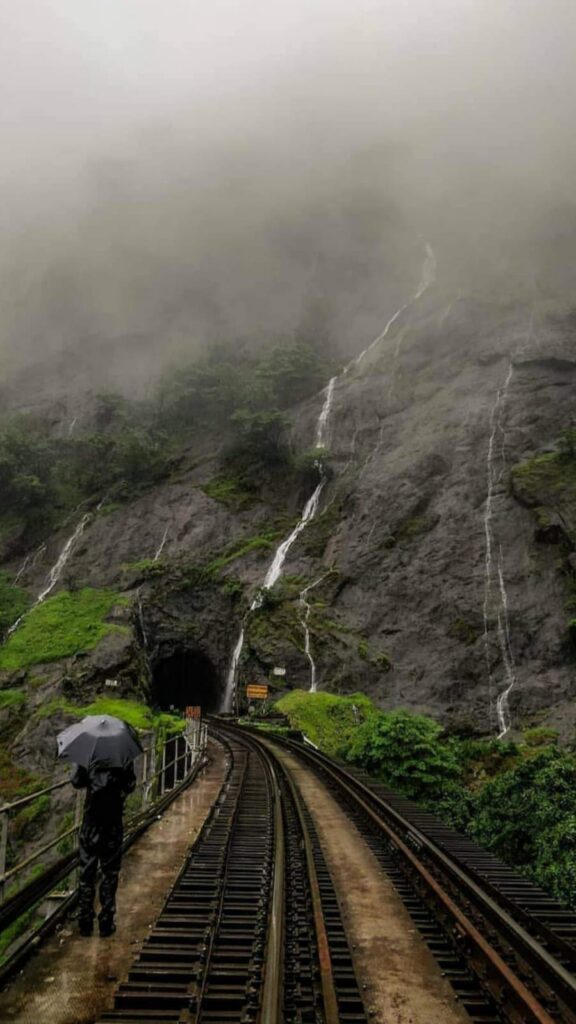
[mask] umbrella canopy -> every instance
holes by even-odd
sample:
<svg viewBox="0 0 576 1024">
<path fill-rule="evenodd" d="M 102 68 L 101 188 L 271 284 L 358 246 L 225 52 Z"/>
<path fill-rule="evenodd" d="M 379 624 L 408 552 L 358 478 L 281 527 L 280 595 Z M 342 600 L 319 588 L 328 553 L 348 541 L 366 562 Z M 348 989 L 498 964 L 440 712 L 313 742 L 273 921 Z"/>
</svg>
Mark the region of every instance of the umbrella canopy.
<svg viewBox="0 0 576 1024">
<path fill-rule="evenodd" d="M 108 767 L 124 767 L 135 759 L 143 751 L 134 731 L 127 723 L 113 716 L 107 715 L 88 716 L 64 730 L 57 736 L 58 754 L 59 759 L 71 761 L 86 768 L 96 762 L 104 764 Z"/>
</svg>

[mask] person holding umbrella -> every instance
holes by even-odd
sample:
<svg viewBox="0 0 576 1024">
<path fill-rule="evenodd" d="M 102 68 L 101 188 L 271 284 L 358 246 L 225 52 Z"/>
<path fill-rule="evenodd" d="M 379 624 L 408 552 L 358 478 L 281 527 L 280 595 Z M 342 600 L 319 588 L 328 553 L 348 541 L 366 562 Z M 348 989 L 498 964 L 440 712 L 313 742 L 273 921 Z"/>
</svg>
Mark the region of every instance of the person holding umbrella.
<svg viewBox="0 0 576 1024">
<path fill-rule="evenodd" d="M 100 937 L 111 936 L 115 930 L 116 894 L 122 853 L 124 801 L 136 784 L 133 761 L 143 751 L 133 729 L 120 719 L 107 715 L 88 716 L 64 730 L 57 738 L 59 758 L 73 762 L 77 766 L 71 781 L 75 789 L 87 789 L 79 840 L 80 875 L 79 882 L 79 931 L 82 936 L 90 936 L 93 931 L 95 911 L 94 906 L 97 872 L 101 870 L 99 927 Z"/>
</svg>

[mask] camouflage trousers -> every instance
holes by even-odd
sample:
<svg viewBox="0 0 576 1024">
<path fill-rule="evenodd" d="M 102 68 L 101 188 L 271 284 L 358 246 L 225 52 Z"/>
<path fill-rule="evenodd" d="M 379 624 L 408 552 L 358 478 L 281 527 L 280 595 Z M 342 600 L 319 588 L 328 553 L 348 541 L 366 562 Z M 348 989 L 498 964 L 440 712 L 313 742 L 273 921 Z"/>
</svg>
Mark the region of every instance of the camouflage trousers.
<svg viewBox="0 0 576 1024">
<path fill-rule="evenodd" d="M 101 876 L 99 895 L 101 907 L 99 917 L 100 925 L 109 926 L 113 922 L 115 911 L 116 893 L 121 862 L 123 833 L 122 820 L 103 823 L 85 817 L 82 823 L 79 838 L 80 875 L 79 880 L 79 921 L 86 926 L 91 926 L 94 916 L 94 904 L 97 873 L 100 866 Z"/>
</svg>

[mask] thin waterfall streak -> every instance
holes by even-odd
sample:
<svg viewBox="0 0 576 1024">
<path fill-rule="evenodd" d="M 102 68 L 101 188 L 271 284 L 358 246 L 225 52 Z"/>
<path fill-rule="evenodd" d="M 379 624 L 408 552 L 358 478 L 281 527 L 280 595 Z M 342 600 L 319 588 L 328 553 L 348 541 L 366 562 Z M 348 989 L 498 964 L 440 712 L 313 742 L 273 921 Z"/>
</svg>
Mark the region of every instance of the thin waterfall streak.
<svg viewBox="0 0 576 1024">
<path fill-rule="evenodd" d="M 502 738 L 509 730 L 511 726 L 511 718 L 509 708 L 509 696 L 517 681 L 515 661 L 512 650 L 508 609 L 508 601 L 505 582 L 502 550 L 500 546 L 498 564 L 498 575 L 501 604 L 501 613 L 498 618 L 498 631 L 507 684 L 504 690 L 498 697 L 496 707 L 500 732 L 498 738 Z"/>
<path fill-rule="evenodd" d="M 77 416 L 75 416 L 72 420 L 70 424 L 68 430 L 67 435 L 69 438 L 72 434 L 75 426 L 77 422 Z"/>
<path fill-rule="evenodd" d="M 222 711 L 227 712 L 233 711 L 233 705 L 236 688 L 237 672 L 244 643 L 245 631 L 244 623 L 242 624 L 238 640 L 234 649 L 227 677 L 225 691 L 222 704 Z"/>
<path fill-rule="evenodd" d="M 145 626 L 141 596 L 141 587 L 139 587 L 137 591 L 137 599 L 138 615 L 144 649 L 148 649 L 148 638 Z"/>
<path fill-rule="evenodd" d="M 333 402 L 334 389 L 337 379 L 336 375 L 331 378 L 325 391 L 325 398 L 318 421 L 316 434 L 315 445 L 318 448 L 326 447 L 327 439 L 328 424 Z"/>
<path fill-rule="evenodd" d="M 500 545 L 496 572 L 494 566 L 494 544 L 493 507 L 495 486 L 501 480 L 505 467 L 505 440 L 504 415 L 509 389 L 513 374 L 513 363 L 510 359 L 505 378 L 497 393 L 490 417 L 490 434 L 486 459 L 487 493 L 483 520 L 485 539 L 485 579 L 483 609 L 483 641 L 488 685 L 489 711 L 491 723 L 494 692 L 490 638 L 490 615 L 493 605 L 496 618 L 496 632 L 506 684 L 505 688 L 496 698 L 496 712 L 499 739 L 509 731 L 511 724 L 508 702 L 508 697 L 516 682 L 516 673 L 511 644 L 508 611 L 508 601 L 505 581 L 502 549 Z M 495 443 L 500 434 L 500 471 L 497 476 L 495 464 Z M 497 589 L 493 586 L 497 576 Z"/>
<path fill-rule="evenodd" d="M 343 374 L 345 375 L 355 366 L 359 365 L 370 352 L 378 345 L 385 340 L 391 328 L 402 313 L 406 310 L 413 300 L 410 300 L 397 310 L 387 323 L 383 331 L 356 357 L 348 363 L 344 369 Z"/>
<path fill-rule="evenodd" d="M 498 431 L 500 435 L 500 459 L 501 465 L 497 483 L 501 481 L 507 468 L 506 453 L 506 432 L 504 424 L 504 416 L 510 383 L 512 379 L 514 369 L 512 360 L 510 360 L 507 375 L 502 390 L 502 396 L 499 408 L 497 426 Z"/>
<path fill-rule="evenodd" d="M 496 414 L 500 396 L 499 388 L 496 401 L 492 409 L 490 423 L 491 428 L 486 461 L 487 489 L 484 518 L 485 548 L 485 581 L 483 611 L 483 636 L 484 650 L 488 681 L 490 706 L 492 706 L 492 692 L 493 684 L 491 663 L 489 617 L 492 585 L 492 510 L 494 481 L 493 476 L 493 454 L 496 431 Z"/>
<path fill-rule="evenodd" d="M 76 542 L 82 534 L 87 524 L 92 518 L 92 513 L 86 513 L 81 519 L 73 533 L 66 542 L 56 562 L 49 572 L 47 579 L 47 585 L 41 592 L 28 610 L 14 622 L 7 632 L 7 636 L 11 636 L 29 612 L 40 604 L 47 598 L 58 582 L 60 578 L 74 546 Z"/>
<path fill-rule="evenodd" d="M 164 549 L 168 535 L 169 527 L 167 526 L 164 531 L 161 542 L 154 556 L 153 561 L 156 562 L 158 561 Z"/>
<path fill-rule="evenodd" d="M 319 460 L 320 480 L 312 495 L 305 505 L 301 518 L 291 534 L 281 543 L 267 572 L 262 586 L 252 602 L 242 626 L 231 660 L 222 705 L 222 711 L 229 711 L 234 701 L 237 681 L 237 674 L 244 643 L 246 622 L 250 614 L 261 606 L 264 592 L 272 588 L 282 573 L 288 553 L 305 526 L 315 517 L 327 479 Z M 338 380 L 344 377 L 354 365 L 358 365 L 373 348 L 386 337 L 390 329 L 404 310 L 420 298 L 435 280 L 436 270 L 436 259 L 431 247 L 427 244 L 420 285 L 415 295 L 396 312 L 386 325 L 381 335 L 377 338 L 357 357 L 348 364 L 339 376 L 332 377 L 324 391 L 324 400 L 317 424 L 315 439 L 316 448 L 325 448 L 329 432 L 330 415 L 332 410 L 335 386 Z"/>
<path fill-rule="evenodd" d="M 26 556 L 14 579 L 14 584 L 18 583 L 18 582 L 28 567 L 33 568 L 41 555 L 46 551 L 46 544 L 42 543 L 36 550 L 36 551 Z"/>
<path fill-rule="evenodd" d="M 317 687 L 316 682 L 317 672 L 315 662 L 311 652 L 311 642 L 309 624 L 309 619 L 311 611 L 311 606 L 307 599 L 308 593 L 330 575 L 333 570 L 329 570 L 301 591 L 299 597 L 299 616 L 305 638 L 305 654 L 309 662 L 311 671 L 309 692 L 316 692 Z"/>
<path fill-rule="evenodd" d="M 48 584 L 38 597 L 36 604 L 42 603 L 51 592 L 58 582 L 67 563 L 75 543 L 79 539 L 88 523 L 92 517 L 91 513 L 86 513 L 79 522 L 75 530 L 64 546 L 57 561 L 50 571 L 48 577 Z"/>
</svg>

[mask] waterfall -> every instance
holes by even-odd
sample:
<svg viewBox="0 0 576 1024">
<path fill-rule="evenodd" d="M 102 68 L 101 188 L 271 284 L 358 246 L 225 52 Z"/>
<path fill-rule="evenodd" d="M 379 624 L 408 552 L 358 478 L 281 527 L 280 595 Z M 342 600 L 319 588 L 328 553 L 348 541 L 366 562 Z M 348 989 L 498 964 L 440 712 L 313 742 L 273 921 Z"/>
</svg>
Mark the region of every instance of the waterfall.
<svg viewBox="0 0 576 1024">
<path fill-rule="evenodd" d="M 485 539 L 485 577 L 483 611 L 483 640 L 489 691 L 490 711 L 492 715 L 494 683 L 492 672 L 490 645 L 490 611 L 494 607 L 497 625 L 496 632 L 505 676 L 506 686 L 496 699 L 496 712 L 498 724 L 498 738 L 502 738 L 509 730 L 511 725 L 508 703 L 508 697 L 516 682 L 515 665 L 511 645 L 508 612 L 508 602 L 505 582 L 503 553 L 500 546 L 495 571 L 494 564 L 494 542 L 493 509 L 495 485 L 499 482 L 503 470 L 505 435 L 503 417 L 513 373 L 513 364 L 510 359 L 505 379 L 499 388 L 491 411 L 489 440 L 486 459 L 487 492 L 483 520 Z M 501 434 L 500 456 L 501 470 L 497 475 L 495 452 L 496 437 Z"/>
<path fill-rule="evenodd" d="M 313 493 L 306 503 L 301 518 L 289 536 L 281 543 L 276 551 L 261 588 L 253 600 L 242 624 L 239 637 L 235 647 L 227 676 L 226 687 L 222 702 L 222 711 L 231 711 L 234 700 L 238 668 L 244 644 L 246 621 L 251 613 L 261 606 L 264 592 L 272 588 L 282 573 L 287 556 L 295 541 L 306 526 L 317 514 L 321 496 L 327 480 L 320 457 L 317 463 L 320 473 L 320 479 Z M 367 354 L 386 338 L 391 328 L 405 309 L 420 298 L 435 280 L 436 270 L 436 258 L 430 246 L 426 244 L 426 255 L 423 266 L 419 285 L 415 295 L 393 315 L 386 325 L 383 332 L 362 352 L 345 367 L 340 375 L 332 377 L 323 392 L 324 399 L 317 423 L 315 435 L 315 448 L 326 448 L 335 388 L 338 380 L 346 376 L 353 367 L 359 365 Z"/>
<path fill-rule="evenodd" d="M 143 641 L 143 645 L 146 651 L 148 645 L 148 639 L 145 627 L 142 603 L 141 594 L 142 587 L 137 588 L 137 597 L 138 617 Z"/>
<path fill-rule="evenodd" d="M 321 583 L 333 570 L 329 570 L 312 583 L 307 586 L 300 592 L 299 599 L 299 606 L 300 610 L 299 615 L 305 638 L 305 654 L 310 664 L 310 685 L 309 692 L 316 692 L 316 665 L 311 652 L 311 645 L 309 625 L 309 619 L 311 611 L 311 606 L 307 599 L 307 595 L 310 591 Z"/>
<path fill-rule="evenodd" d="M 301 518 L 290 534 L 278 547 L 259 591 L 251 603 L 247 617 L 261 606 L 264 592 L 272 588 L 282 573 L 287 556 L 294 543 L 309 521 L 313 519 L 317 512 L 321 495 L 326 483 L 326 476 L 323 470 L 321 460 L 316 461 L 320 472 L 320 479 L 313 493 L 306 503 Z M 222 704 L 222 711 L 231 711 L 236 685 L 237 672 L 244 644 L 246 619 L 242 624 L 238 640 L 234 649 L 227 677 L 226 686 Z M 329 423 L 329 418 L 333 402 L 334 388 L 337 378 L 333 377 L 324 390 L 324 400 L 318 420 L 315 437 L 316 447 L 325 447 Z"/>
<path fill-rule="evenodd" d="M 68 539 L 62 549 L 56 562 L 49 572 L 45 586 L 28 611 L 30 611 L 45 600 L 49 595 L 58 582 L 67 563 L 73 548 L 76 542 L 82 534 L 87 524 L 92 519 L 92 513 L 86 513 L 82 518 L 76 527 L 73 533 Z M 7 633 L 8 636 L 14 632 L 28 613 L 26 611 L 10 628 Z"/>
<path fill-rule="evenodd" d="M 14 578 L 14 584 L 17 584 L 22 576 L 24 574 L 28 567 L 33 568 L 35 565 L 38 559 L 46 550 L 46 544 L 42 543 L 36 550 L 36 551 L 26 556 L 22 564 L 18 570 Z"/>
<path fill-rule="evenodd" d="M 76 527 L 73 533 L 66 542 L 55 564 L 51 569 L 48 575 L 47 585 L 37 598 L 35 604 L 42 603 L 49 595 L 58 582 L 69 559 L 72 550 L 76 542 L 83 533 L 86 526 L 92 517 L 92 513 L 86 513 L 82 518 Z"/>
<path fill-rule="evenodd" d="M 75 426 L 77 422 L 77 416 L 75 416 L 69 425 L 67 435 L 69 437 L 71 436 L 74 430 Z"/>
<path fill-rule="evenodd" d="M 161 556 L 162 553 L 165 546 L 169 530 L 168 525 L 164 531 L 161 542 L 154 556 L 153 561 L 157 562 Z"/>
</svg>

